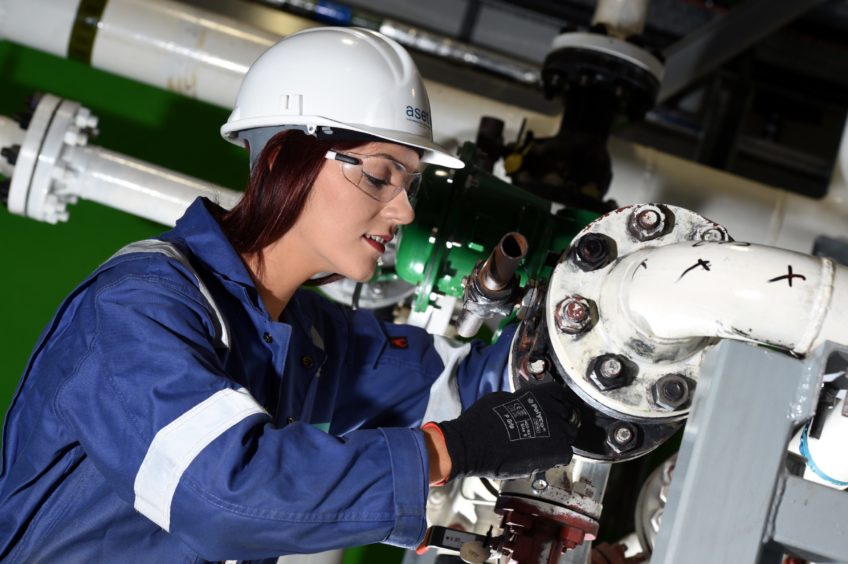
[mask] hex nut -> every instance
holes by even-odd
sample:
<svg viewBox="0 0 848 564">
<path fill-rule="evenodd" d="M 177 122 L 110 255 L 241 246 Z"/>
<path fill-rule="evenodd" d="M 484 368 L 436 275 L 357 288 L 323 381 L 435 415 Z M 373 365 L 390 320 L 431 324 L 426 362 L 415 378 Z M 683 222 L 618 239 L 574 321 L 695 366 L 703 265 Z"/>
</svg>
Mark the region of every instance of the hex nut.
<svg viewBox="0 0 848 564">
<path fill-rule="evenodd" d="M 533 480 L 531 485 L 532 489 L 538 492 L 544 491 L 548 486 L 548 482 L 543 478 L 537 478 Z"/>
<path fill-rule="evenodd" d="M 652 398 L 657 407 L 668 410 L 677 410 L 686 404 L 690 398 L 690 386 L 688 380 L 680 374 L 668 374 L 657 380 L 651 389 Z"/>
<path fill-rule="evenodd" d="M 595 359 L 591 364 L 588 376 L 591 382 L 601 391 L 609 391 L 627 386 L 632 380 L 633 374 L 633 366 L 623 356 L 614 354 L 603 354 Z"/>
<path fill-rule="evenodd" d="M 547 361 L 543 358 L 539 358 L 534 360 L 530 360 L 528 363 L 528 370 L 531 374 L 536 375 L 543 374 L 547 369 Z"/>
<path fill-rule="evenodd" d="M 596 233 L 589 233 L 580 238 L 572 247 L 572 255 L 575 263 L 582 271 L 593 271 L 607 265 L 614 258 L 614 242 L 608 237 L 604 235 Z"/>
<path fill-rule="evenodd" d="M 717 225 L 713 225 L 702 230 L 699 235 L 699 240 L 707 242 L 724 242 L 730 240 L 730 237 L 725 228 Z"/>
<path fill-rule="evenodd" d="M 606 443 L 611 449 L 617 453 L 622 453 L 631 450 L 636 446 L 638 437 L 638 432 L 635 426 L 629 422 L 619 421 L 612 425 L 609 429 L 607 433 Z"/>
<path fill-rule="evenodd" d="M 650 241 L 664 235 L 669 222 L 668 213 L 659 206 L 651 204 L 642 204 L 634 207 L 628 221 L 628 232 L 640 242 Z"/>
<path fill-rule="evenodd" d="M 593 320 L 593 303 L 581 296 L 568 296 L 558 303 L 554 312 L 554 316 L 557 329 L 561 332 L 574 335 L 584 332 L 590 328 Z"/>
</svg>

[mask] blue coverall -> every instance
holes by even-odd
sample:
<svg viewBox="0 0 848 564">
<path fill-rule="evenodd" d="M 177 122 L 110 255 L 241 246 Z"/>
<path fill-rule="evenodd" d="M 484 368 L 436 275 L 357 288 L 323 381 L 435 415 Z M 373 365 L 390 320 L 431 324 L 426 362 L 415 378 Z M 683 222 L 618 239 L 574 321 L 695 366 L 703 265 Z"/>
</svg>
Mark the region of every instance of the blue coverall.
<svg viewBox="0 0 848 564">
<path fill-rule="evenodd" d="M 38 341 L 6 417 L 0 471 L 0 560 L 7 562 L 193 562 L 264 558 L 379 542 L 411 547 L 420 541 L 425 530 L 428 465 L 420 424 L 424 415 L 458 413 L 484 393 L 507 388 L 505 369 L 512 330 L 489 348 L 477 343 L 460 346 L 413 327 L 382 323 L 367 311 L 352 312 L 309 291 L 298 291 L 278 322 L 269 316 L 246 269 L 207 207 L 213 204 L 199 198 L 170 232 L 110 259 L 68 296 Z"/>
</svg>

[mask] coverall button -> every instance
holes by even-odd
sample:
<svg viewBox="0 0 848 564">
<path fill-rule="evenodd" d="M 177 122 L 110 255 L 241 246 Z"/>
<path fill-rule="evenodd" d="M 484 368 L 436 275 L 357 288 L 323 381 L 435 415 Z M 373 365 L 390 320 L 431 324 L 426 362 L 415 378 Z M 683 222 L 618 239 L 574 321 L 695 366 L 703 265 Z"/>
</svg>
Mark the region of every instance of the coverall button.
<svg viewBox="0 0 848 564">
<path fill-rule="evenodd" d="M 308 368 L 310 368 L 314 363 L 314 361 L 312 357 L 308 356 L 303 356 L 301 359 L 301 363 L 303 367 Z"/>
<path fill-rule="evenodd" d="M 270 344 L 273 342 L 273 338 L 269 333 L 265 332 L 263 335 L 263 339 L 266 343 Z"/>
<path fill-rule="evenodd" d="M 293 423 L 295 420 L 295 418 L 291 416 L 289 416 L 286 421 L 287 421 L 288 425 L 289 424 Z"/>
</svg>

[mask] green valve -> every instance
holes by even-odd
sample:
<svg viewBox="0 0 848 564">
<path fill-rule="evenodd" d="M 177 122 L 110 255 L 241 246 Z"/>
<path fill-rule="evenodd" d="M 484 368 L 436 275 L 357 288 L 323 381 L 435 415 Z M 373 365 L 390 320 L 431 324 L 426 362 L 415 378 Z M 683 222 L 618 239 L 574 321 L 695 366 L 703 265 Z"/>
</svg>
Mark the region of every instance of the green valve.
<svg viewBox="0 0 848 564">
<path fill-rule="evenodd" d="M 418 286 L 412 309 L 424 312 L 432 302 L 434 293 L 460 298 L 463 294 L 462 278 L 471 272 L 478 261 L 485 259 L 504 234 L 511 231 L 520 232 L 529 241 L 529 252 L 518 272 L 521 285 L 531 279 L 548 278 L 552 272 L 551 259 L 559 256 L 583 227 L 598 217 L 595 212 L 565 208 L 553 215 L 550 202 L 474 167 L 477 146 L 470 142 L 464 144 L 459 155 L 467 166 L 459 171 L 430 165 L 425 171 L 414 222 L 403 229 L 397 254 L 396 270 L 400 278 Z"/>
</svg>

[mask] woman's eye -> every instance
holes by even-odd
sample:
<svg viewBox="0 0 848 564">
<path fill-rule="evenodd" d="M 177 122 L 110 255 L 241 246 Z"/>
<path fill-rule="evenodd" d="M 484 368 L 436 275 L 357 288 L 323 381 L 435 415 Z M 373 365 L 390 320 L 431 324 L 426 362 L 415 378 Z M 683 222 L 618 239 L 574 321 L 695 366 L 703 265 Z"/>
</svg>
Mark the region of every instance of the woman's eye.
<svg viewBox="0 0 848 564">
<path fill-rule="evenodd" d="M 385 187 L 390 183 L 387 181 L 371 175 L 367 173 L 363 172 L 363 176 L 366 181 L 371 185 L 376 188 L 380 189 Z"/>
</svg>

